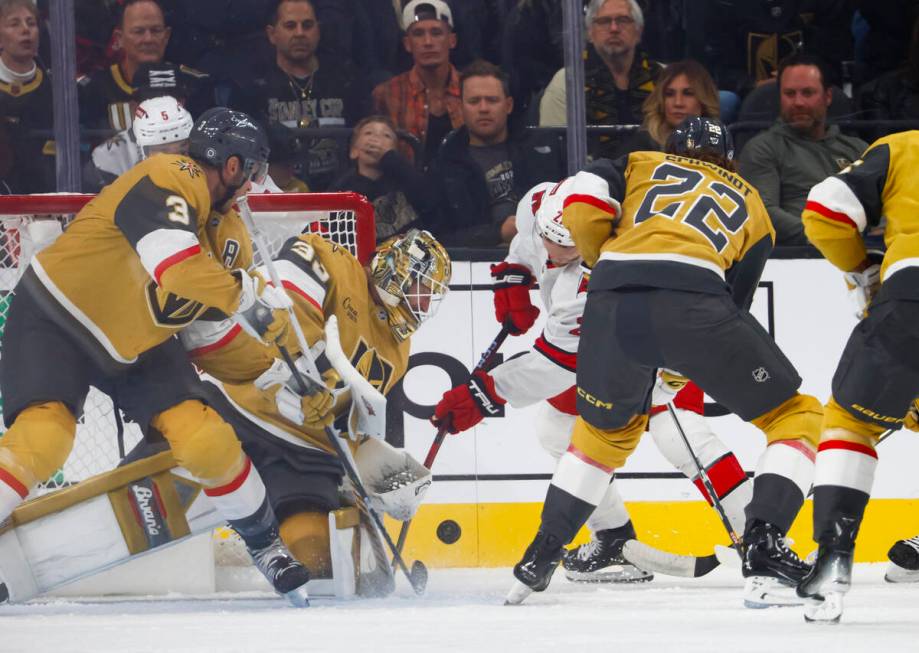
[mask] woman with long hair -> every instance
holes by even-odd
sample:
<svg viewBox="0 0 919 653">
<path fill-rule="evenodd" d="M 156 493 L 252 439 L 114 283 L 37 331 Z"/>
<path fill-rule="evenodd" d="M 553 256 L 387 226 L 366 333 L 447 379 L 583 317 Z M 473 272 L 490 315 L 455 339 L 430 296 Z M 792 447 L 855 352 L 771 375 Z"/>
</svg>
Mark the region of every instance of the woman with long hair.
<svg viewBox="0 0 919 653">
<path fill-rule="evenodd" d="M 701 64 L 691 59 L 687 59 L 667 65 L 658 78 L 653 90 L 643 104 L 643 122 L 641 128 L 629 139 L 623 145 L 617 155 L 623 155 L 633 151 L 652 150 L 661 151 L 673 129 L 689 116 L 698 116 L 720 118 L 718 90 L 711 76 Z"/>
</svg>

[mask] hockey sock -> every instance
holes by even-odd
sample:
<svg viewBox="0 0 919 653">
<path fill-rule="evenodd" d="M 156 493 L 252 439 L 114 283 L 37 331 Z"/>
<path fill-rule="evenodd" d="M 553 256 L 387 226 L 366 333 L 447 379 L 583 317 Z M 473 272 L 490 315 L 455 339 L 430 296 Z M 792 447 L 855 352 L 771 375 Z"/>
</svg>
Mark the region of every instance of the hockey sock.
<svg viewBox="0 0 919 653">
<path fill-rule="evenodd" d="M 778 440 L 769 445 L 760 458 L 754 479 L 753 496 L 745 511 L 748 525 L 754 520 L 771 523 L 786 533 L 797 515 L 808 492 L 813 474 L 815 454 L 806 443 L 798 440 Z"/>
<path fill-rule="evenodd" d="M 840 439 L 826 439 L 819 444 L 814 482 L 814 505 L 813 526 L 814 538 L 819 544 L 845 549 L 852 549 L 869 498 L 877 463 L 877 455 L 873 447 L 863 443 Z"/>
<path fill-rule="evenodd" d="M 548 490 L 542 514 L 542 529 L 553 534 L 566 544 L 571 541 L 608 491 L 613 470 L 588 456 L 571 444 L 564 455 L 560 458 Z"/>
<path fill-rule="evenodd" d="M 3 522 L 26 497 L 28 494 L 28 488 L 20 482 L 11 474 L 2 468 L 0 468 L 0 522 Z"/>
<path fill-rule="evenodd" d="M 600 503 L 587 520 L 587 524 L 592 532 L 621 528 L 631 524 L 630 517 L 619 492 L 614 478 L 610 483 Z"/>
<path fill-rule="evenodd" d="M 706 466 L 705 470 L 714 488 L 716 495 L 725 511 L 732 526 L 738 534 L 743 531 L 745 520 L 744 509 L 751 499 L 753 491 L 753 485 L 749 480 L 736 457 L 733 453 L 727 452 L 710 464 Z M 694 484 L 711 507 L 713 502 L 700 477 L 697 473 L 692 478 Z"/>
<path fill-rule="evenodd" d="M 278 535 L 277 521 L 268 499 L 265 487 L 258 472 L 252 465 L 251 460 L 247 457 L 242 471 L 231 481 L 225 485 L 204 489 L 205 493 L 212 501 L 231 527 L 239 534 L 249 548 L 262 548 L 272 542 Z"/>
</svg>

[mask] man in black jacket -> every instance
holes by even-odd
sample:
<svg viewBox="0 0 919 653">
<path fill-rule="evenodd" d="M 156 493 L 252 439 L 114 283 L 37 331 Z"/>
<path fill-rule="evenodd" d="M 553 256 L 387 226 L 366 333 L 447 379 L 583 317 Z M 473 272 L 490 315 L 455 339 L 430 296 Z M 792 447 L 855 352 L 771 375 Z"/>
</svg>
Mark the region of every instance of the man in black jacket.
<svg viewBox="0 0 919 653">
<path fill-rule="evenodd" d="M 508 126 L 508 117 L 513 108 L 506 74 L 498 67 L 483 61 L 473 63 L 462 72 L 460 80 L 464 126 L 450 133 L 440 147 L 431 172 L 443 193 L 442 211 L 436 233 L 439 241 L 449 246 L 491 246 L 509 242 L 516 233 L 515 212 L 517 203 L 527 190 L 538 182 L 559 179 L 565 175 L 565 166 L 557 140 L 525 132 L 512 132 Z"/>
<path fill-rule="evenodd" d="M 276 53 L 275 59 L 246 79 L 240 80 L 230 99 L 230 106 L 244 111 L 267 124 L 280 124 L 292 128 L 350 127 L 369 112 L 369 87 L 353 68 L 330 57 L 320 59 L 317 54 L 320 38 L 320 26 L 311 0 L 279 0 L 268 21 L 265 32 Z M 343 158 L 343 148 L 331 138 L 313 138 L 306 144 L 308 168 L 307 179 L 311 190 L 324 190 L 338 172 Z"/>
</svg>

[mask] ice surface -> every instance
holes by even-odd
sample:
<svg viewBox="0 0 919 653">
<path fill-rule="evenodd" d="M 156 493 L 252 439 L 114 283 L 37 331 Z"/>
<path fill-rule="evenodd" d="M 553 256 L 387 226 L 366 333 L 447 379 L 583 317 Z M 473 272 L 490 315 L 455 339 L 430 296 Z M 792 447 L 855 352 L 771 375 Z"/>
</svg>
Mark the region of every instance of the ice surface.
<svg viewBox="0 0 919 653">
<path fill-rule="evenodd" d="M 919 651 L 919 586 L 884 584 L 883 565 L 857 565 L 842 624 L 835 626 L 804 624 L 801 608 L 743 609 L 737 570 L 722 568 L 699 580 L 659 577 L 651 583 L 635 586 L 598 586 L 570 584 L 558 573 L 546 593 L 531 595 L 521 607 L 504 607 L 501 602 L 510 584 L 509 569 L 432 570 L 426 597 L 415 598 L 403 579 L 394 596 L 383 600 L 317 601 L 312 609 L 296 610 L 268 594 L 222 595 L 216 597 L 118 601 L 56 599 L 0 608 L 0 651 L 119 651 L 217 651 L 225 653 L 240 651 L 428 652 L 460 651 L 477 653 L 531 651 L 632 653 L 636 651 L 814 653 Z"/>
</svg>

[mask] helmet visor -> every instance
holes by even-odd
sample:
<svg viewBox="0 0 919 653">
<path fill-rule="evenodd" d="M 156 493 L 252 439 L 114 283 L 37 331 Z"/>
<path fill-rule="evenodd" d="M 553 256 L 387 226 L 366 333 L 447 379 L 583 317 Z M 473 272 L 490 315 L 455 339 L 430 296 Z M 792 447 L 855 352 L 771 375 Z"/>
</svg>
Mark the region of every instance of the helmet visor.
<svg viewBox="0 0 919 653">
<path fill-rule="evenodd" d="M 268 175 L 268 161 L 259 161 L 251 159 L 246 159 L 244 165 L 244 170 L 243 170 L 247 180 L 260 185 L 263 185 Z"/>
</svg>

